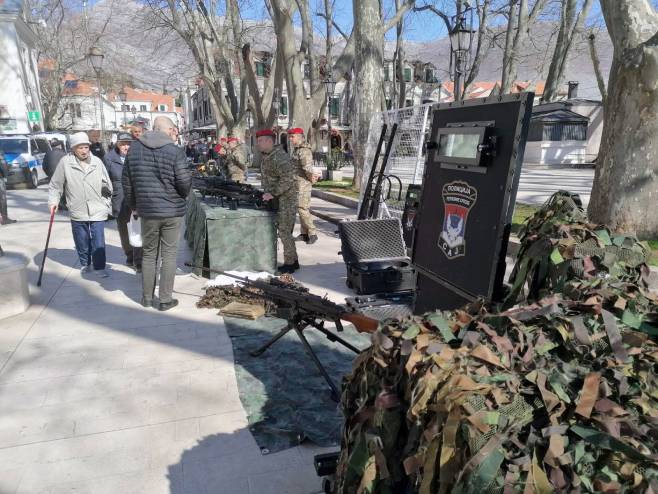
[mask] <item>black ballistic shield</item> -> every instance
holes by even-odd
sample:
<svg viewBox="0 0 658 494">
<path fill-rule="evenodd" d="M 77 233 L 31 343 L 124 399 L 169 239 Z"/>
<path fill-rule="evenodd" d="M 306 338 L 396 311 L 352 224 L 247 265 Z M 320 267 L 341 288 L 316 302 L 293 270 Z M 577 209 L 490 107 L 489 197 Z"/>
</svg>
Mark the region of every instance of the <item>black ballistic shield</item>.
<svg viewBox="0 0 658 494">
<path fill-rule="evenodd" d="M 433 123 L 424 175 L 422 197 L 417 215 L 412 258 L 418 273 L 417 291 L 414 312 L 419 313 L 436 309 L 453 309 L 482 297 L 488 300 L 495 300 L 501 296 L 505 267 L 505 259 L 534 96 L 532 92 L 436 105 L 433 115 Z"/>
</svg>

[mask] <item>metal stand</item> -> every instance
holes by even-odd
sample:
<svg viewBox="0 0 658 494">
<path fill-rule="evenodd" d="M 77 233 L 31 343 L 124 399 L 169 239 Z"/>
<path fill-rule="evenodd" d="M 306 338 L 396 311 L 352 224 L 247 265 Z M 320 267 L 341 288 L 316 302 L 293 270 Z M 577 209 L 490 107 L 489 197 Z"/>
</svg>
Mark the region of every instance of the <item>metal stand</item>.
<svg viewBox="0 0 658 494">
<path fill-rule="evenodd" d="M 303 332 L 307 328 L 311 327 L 319 331 L 326 336 L 329 341 L 336 342 L 342 345 L 357 354 L 361 351 L 339 336 L 324 328 L 324 321 L 318 323 L 315 319 L 300 317 L 299 316 L 288 320 L 288 324 L 276 335 L 262 346 L 256 350 L 249 353 L 255 358 L 261 355 L 290 331 L 294 331 L 300 340 L 306 352 L 322 375 L 325 380 L 331 389 L 331 399 L 337 402 L 340 400 L 340 393 L 338 389 L 307 340 Z M 341 328 L 341 321 L 336 321 L 337 327 Z"/>
</svg>

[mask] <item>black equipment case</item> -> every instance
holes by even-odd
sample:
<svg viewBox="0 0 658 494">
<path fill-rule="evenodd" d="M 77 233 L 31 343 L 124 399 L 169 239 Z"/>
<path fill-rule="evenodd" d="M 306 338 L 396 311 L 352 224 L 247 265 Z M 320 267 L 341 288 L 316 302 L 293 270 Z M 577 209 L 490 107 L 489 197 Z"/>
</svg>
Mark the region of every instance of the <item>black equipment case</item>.
<svg viewBox="0 0 658 494">
<path fill-rule="evenodd" d="M 347 286 L 360 295 L 367 294 L 394 293 L 415 290 L 416 276 L 410 259 L 406 254 L 406 248 L 403 240 L 400 219 L 372 219 L 370 220 L 346 221 L 339 223 L 339 231 L 342 249 L 341 253 L 346 264 L 347 274 Z"/>
</svg>

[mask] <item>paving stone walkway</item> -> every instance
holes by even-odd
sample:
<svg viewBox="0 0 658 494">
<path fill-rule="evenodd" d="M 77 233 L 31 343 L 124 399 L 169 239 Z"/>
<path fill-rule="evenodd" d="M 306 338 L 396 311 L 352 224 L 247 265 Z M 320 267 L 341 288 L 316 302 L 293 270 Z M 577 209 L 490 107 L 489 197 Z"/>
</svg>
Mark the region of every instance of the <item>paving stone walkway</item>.
<svg viewBox="0 0 658 494">
<path fill-rule="evenodd" d="M 206 282 L 189 274 L 177 275 L 175 289 L 181 305 L 165 314 L 138 305 L 141 289 L 134 272 L 121 264 L 123 259 L 115 226 L 106 228 L 111 277 L 105 280 L 78 272 L 68 217 L 57 214 L 42 288 L 35 287 L 40 255 L 47 231 L 46 186 L 34 190 L 9 191 L 9 213 L 20 222 L 0 228 L 0 243 L 6 252 L 19 253 L 28 258 L 32 306 L 25 314 L 0 321 L 0 494 L 13 493 L 122 493 L 306 494 L 320 491 L 320 482 L 311 466 L 314 453 L 325 451 L 308 445 L 263 456 L 248 430 L 245 414 L 238 397 L 231 345 L 221 318 L 212 310 L 197 310 L 194 305 Z M 298 278 L 315 291 L 339 301 L 347 294 L 344 283 L 344 268 L 338 256 L 339 243 L 330 224 L 321 223 L 320 241 L 314 247 L 299 245 L 303 268 Z M 184 246 L 180 252 L 179 267 L 187 258 Z"/>
</svg>

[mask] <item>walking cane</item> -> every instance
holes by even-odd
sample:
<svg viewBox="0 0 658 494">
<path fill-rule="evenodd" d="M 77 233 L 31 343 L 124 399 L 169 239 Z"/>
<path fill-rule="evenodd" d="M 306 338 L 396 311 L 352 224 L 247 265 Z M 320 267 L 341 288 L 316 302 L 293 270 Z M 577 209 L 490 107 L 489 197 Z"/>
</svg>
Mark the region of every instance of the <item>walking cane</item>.
<svg viewBox="0 0 658 494">
<path fill-rule="evenodd" d="M 53 208 L 50 218 L 48 232 L 44 251 L 40 269 L 38 280 L 36 286 L 40 287 L 41 285 L 43 273 L 48 250 L 49 242 L 51 234 L 52 226 L 54 221 L 55 209 Z"/>
</svg>

